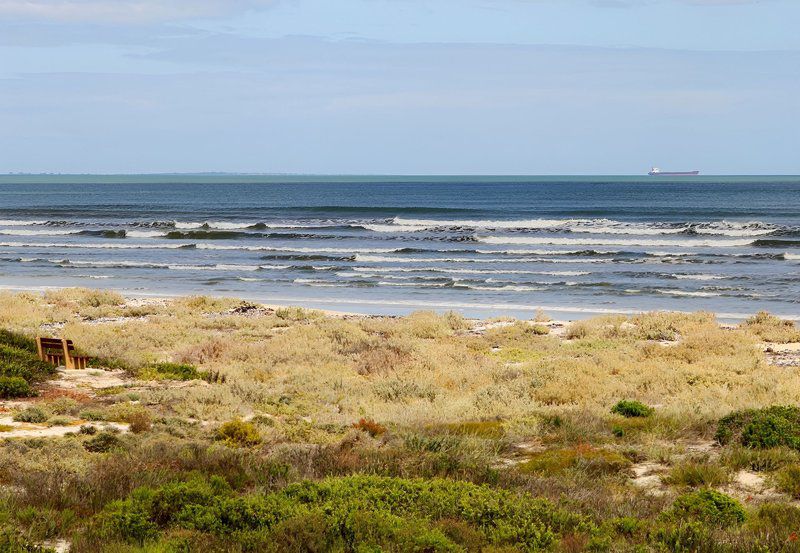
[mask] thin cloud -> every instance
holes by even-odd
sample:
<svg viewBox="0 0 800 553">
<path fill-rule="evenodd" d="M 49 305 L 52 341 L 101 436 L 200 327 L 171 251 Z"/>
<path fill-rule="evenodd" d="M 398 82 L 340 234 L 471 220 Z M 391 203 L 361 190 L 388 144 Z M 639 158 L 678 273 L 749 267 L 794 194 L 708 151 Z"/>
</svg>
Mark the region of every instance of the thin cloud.
<svg viewBox="0 0 800 553">
<path fill-rule="evenodd" d="M 625 8 L 649 6 L 655 4 L 668 2 L 694 6 L 728 6 L 771 3 L 772 0 L 590 0 L 590 3 L 599 7 L 621 7 Z"/>
<path fill-rule="evenodd" d="M 175 21 L 221 16 L 275 4 L 277 0 L 0 0 L 0 19 L 68 22 L 133 24 Z"/>
</svg>

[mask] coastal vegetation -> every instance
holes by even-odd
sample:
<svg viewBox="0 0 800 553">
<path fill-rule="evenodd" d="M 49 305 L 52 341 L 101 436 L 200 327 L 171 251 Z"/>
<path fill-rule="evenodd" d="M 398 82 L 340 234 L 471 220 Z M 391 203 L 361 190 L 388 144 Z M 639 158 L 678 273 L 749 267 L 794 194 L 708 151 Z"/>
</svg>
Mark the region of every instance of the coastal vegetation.
<svg viewBox="0 0 800 553">
<path fill-rule="evenodd" d="M 227 298 L 190 297 L 171 300 L 129 300 L 115 293 L 82 289 L 0 295 L 0 551 L 42 551 L 69 546 L 73 552 L 284 551 L 642 551 L 800 551 L 800 365 L 795 325 L 763 313 L 738 325 L 720 325 L 710 313 L 648 313 L 630 317 L 608 316 L 568 324 L 547 319 L 470 321 L 455 313 L 419 313 L 397 318 L 330 314 L 293 308 L 274 308 Z M 86 371 L 59 371 L 38 361 L 32 339 L 37 335 L 67 337 L 93 359 Z"/>
</svg>

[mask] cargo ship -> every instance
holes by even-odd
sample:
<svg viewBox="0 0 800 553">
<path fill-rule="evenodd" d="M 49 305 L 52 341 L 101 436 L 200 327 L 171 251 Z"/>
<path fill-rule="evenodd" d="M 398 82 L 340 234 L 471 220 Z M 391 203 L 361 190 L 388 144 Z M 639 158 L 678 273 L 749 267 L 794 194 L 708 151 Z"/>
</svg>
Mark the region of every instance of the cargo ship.
<svg viewBox="0 0 800 553">
<path fill-rule="evenodd" d="M 695 176 L 699 174 L 699 170 L 678 172 L 674 171 L 664 171 L 656 167 L 652 167 L 648 174 L 648 175 L 653 176 Z"/>
</svg>

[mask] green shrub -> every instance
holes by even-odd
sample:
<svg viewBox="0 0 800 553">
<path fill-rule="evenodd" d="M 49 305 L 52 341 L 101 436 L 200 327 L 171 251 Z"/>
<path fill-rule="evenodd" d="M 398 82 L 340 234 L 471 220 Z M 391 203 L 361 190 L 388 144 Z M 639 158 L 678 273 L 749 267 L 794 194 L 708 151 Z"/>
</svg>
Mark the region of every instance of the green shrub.
<svg viewBox="0 0 800 553">
<path fill-rule="evenodd" d="M 611 408 L 611 412 L 627 418 L 640 417 L 648 417 L 653 413 L 654 409 L 636 400 L 621 400 Z"/>
<path fill-rule="evenodd" d="M 666 484 L 691 487 L 715 487 L 727 483 L 730 477 L 727 471 L 723 468 L 717 465 L 701 462 L 688 461 L 675 466 L 671 469 L 669 474 L 663 480 Z"/>
<path fill-rule="evenodd" d="M 434 430 L 442 430 L 448 433 L 456 435 L 473 436 L 486 439 L 497 439 L 501 438 L 505 435 L 504 422 L 499 420 L 490 420 L 488 421 L 468 421 L 444 424 L 430 427 Z"/>
<path fill-rule="evenodd" d="M 51 364 L 43 362 L 39 359 L 37 354 L 26 349 L 0 343 L 0 376 L 15 377 L 19 377 L 31 383 L 43 381 L 56 372 L 56 368 Z"/>
<path fill-rule="evenodd" d="M 223 424 L 216 432 L 216 439 L 224 442 L 231 447 L 248 447 L 258 445 L 262 439 L 260 434 L 255 425 L 238 419 Z"/>
<path fill-rule="evenodd" d="M 111 432 L 106 432 L 104 431 L 87 440 L 83 444 L 83 446 L 87 451 L 97 453 L 104 453 L 122 446 L 122 442 L 118 436 Z"/>
<path fill-rule="evenodd" d="M 9 528 L 0 528 L 0 550 L 4 553 L 55 553 L 54 549 L 30 542 L 29 538 L 21 536 L 18 528 L 11 529 Z"/>
<path fill-rule="evenodd" d="M 734 470 L 740 470 L 745 469 L 760 472 L 771 472 L 793 463 L 800 463 L 800 452 L 785 447 L 765 449 L 752 449 L 744 447 L 732 447 L 722 453 L 721 458 L 721 462 Z"/>
<path fill-rule="evenodd" d="M 695 553 L 699 551 L 705 551 L 704 547 L 713 542 L 711 533 L 707 527 L 700 522 L 688 520 L 665 524 L 656 528 L 651 534 L 651 543 L 661 545 L 660 551 L 667 551 L 673 553 Z"/>
<path fill-rule="evenodd" d="M 740 328 L 748 330 L 765 341 L 775 343 L 786 343 L 800 341 L 800 329 L 798 329 L 793 321 L 789 320 L 783 320 L 765 311 L 762 311 L 741 323 Z"/>
<path fill-rule="evenodd" d="M 757 527 L 763 527 L 786 530 L 800 528 L 800 509 L 796 506 L 784 503 L 764 503 L 757 510 L 752 524 Z"/>
<path fill-rule="evenodd" d="M 69 426 L 73 422 L 71 418 L 65 417 L 56 416 L 51 418 L 47 422 L 47 426 L 51 427 L 60 426 Z"/>
<path fill-rule="evenodd" d="M 712 526 L 718 526 L 722 527 L 738 525 L 744 522 L 746 514 L 743 508 L 738 501 L 722 493 L 709 489 L 701 489 L 678 497 L 669 511 L 665 512 L 665 518 L 675 521 L 696 520 Z"/>
<path fill-rule="evenodd" d="M 751 409 L 734 412 L 720 419 L 715 437 L 718 442 L 723 445 L 736 442 L 748 448 L 762 449 L 786 446 L 795 449 L 800 449 L 800 408 L 793 406 L 771 406 L 760 409 Z"/>
<path fill-rule="evenodd" d="M 165 529 L 185 529 L 225 538 L 228 549 L 243 549 L 235 544 L 248 543 L 253 550 L 300 551 L 462 551 L 459 542 L 519 547 L 524 550 L 552 549 L 558 536 L 572 532 L 591 533 L 595 527 L 583 517 L 559 509 L 547 501 L 461 481 L 390 478 L 370 476 L 353 476 L 292 484 L 280 492 L 237 496 L 220 480 L 193 479 L 156 488 L 139 488 L 125 500 L 112 502 L 93 522 L 90 532 L 99 543 L 122 539 L 133 544 L 155 539 Z M 252 544 L 271 544 L 269 548 Z"/>
<path fill-rule="evenodd" d="M 778 489 L 790 495 L 796 499 L 800 497 L 800 465 L 790 465 L 783 468 L 775 474 L 775 479 Z"/>
<path fill-rule="evenodd" d="M 628 537 L 632 537 L 647 527 L 644 521 L 631 517 L 620 517 L 608 521 L 607 524 L 617 535 Z"/>
<path fill-rule="evenodd" d="M 104 411 L 95 409 L 87 409 L 79 412 L 80 418 L 90 421 L 104 421 L 108 419 L 108 413 Z"/>
<path fill-rule="evenodd" d="M 165 362 L 152 365 L 143 370 L 144 376 L 149 372 L 153 372 L 156 376 L 164 379 L 181 380 L 186 381 L 200 379 L 204 376 L 196 367 L 190 364 L 182 363 L 175 363 Z"/>
<path fill-rule="evenodd" d="M 4 329 L 0 329 L 0 345 L 8 346 L 36 354 L 37 352 L 36 340 L 34 339 L 22 334 L 9 331 Z"/>
<path fill-rule="evenodd" d="M 629 467 L 631 462 L 620 454 L 615 452 L 586 445 L 581 445 L 573 448 L 550 450 L 535 454 L 526 462 L 519 465 L 519 470 L 523 472 L 536 473 L 546 475 L 555 475 L 570 469 L 581 470 L 592 475 L 615 474 Z"/>
<path fill-rule="evenodd" d="M 145 409 L 141 409 L 127 414 L 124 419 L 125 422 L 129 424 L 130 431 L 136 434 L 151 430 L 152 426 L 152 418 L 149 412 Z"/>
<path fill-rule="evenodd" d="M 544 325 L 542 325 L 536 324 L 532 326 L 532 330 L 533 334 L 541 336 L 544 335 L 548 335 L 550 332 L 550 328 Z"/>
<path fill-rule="evenodd" d="M 39 407 L 32 406 L 18 412 L 13 415 L 13 420 L 17 422 L 34 423 L 43 423 L 47 421 L 49 417 L 48 413 Z"/>
<path fill-rule="evenodd" d="M 27 381 L 23 378 L 16 376 L 0 376 L 0 398 L 8 399 L 11 398 L 28 397 L 34 394 L 33 393 Z"/>
<path fill-rule="evenodd" d="M 48 410 L 57 415 L 74 415 L 78 413 L 80 404 L 75 399 L 67 397 L 59 397 L 48 402 L 47 405 Z"/>
</svg>

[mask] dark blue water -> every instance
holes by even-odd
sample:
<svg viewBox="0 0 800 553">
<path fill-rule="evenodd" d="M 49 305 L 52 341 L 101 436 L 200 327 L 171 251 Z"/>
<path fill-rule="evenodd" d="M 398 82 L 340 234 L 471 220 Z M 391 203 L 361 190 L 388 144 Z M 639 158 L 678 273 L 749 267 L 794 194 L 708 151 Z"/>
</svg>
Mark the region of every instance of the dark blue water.
<svg viewBox="0 0 800 553">
<path fill-rule="evenodd" d="M 712 310 L 732 319 L 764 309 L 789 317 L 800 314 L 800 177 L 710 177 L 671 179 L 663 177 L 260 177 L 175 175 L 123 177 L 79 176 L 0 176 L 0 285 L 9 288 L 39 288 L 55 286 L 108 287 L 139 295 L 192 293 L 232 295 L 268 302 L 383 313 L 401 313 L 416 309 L 456 309 L 471 315 L 529 315 L 539 307 L 557 317 L 657 309 Z"/>
</svg>

